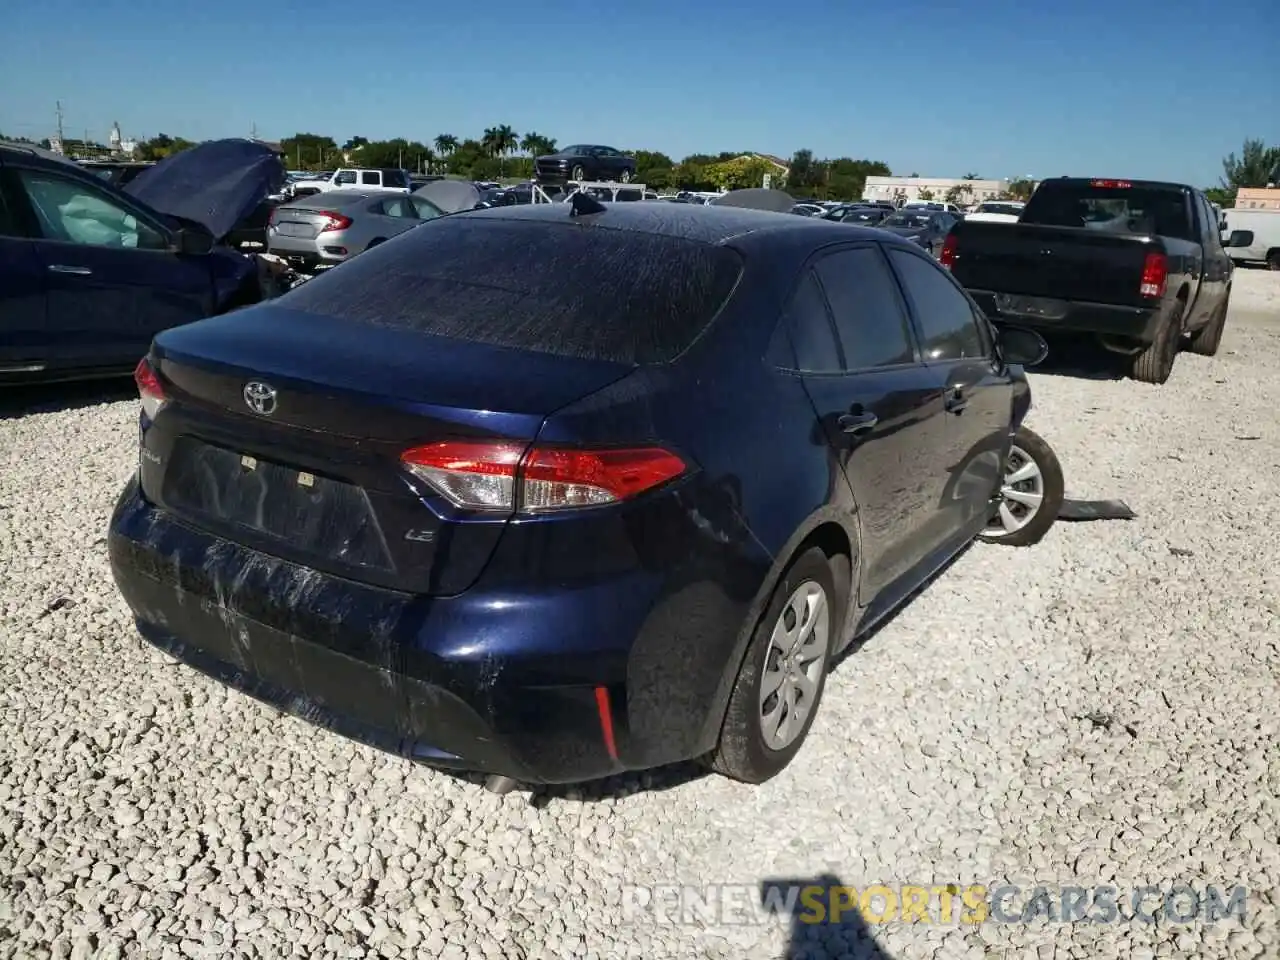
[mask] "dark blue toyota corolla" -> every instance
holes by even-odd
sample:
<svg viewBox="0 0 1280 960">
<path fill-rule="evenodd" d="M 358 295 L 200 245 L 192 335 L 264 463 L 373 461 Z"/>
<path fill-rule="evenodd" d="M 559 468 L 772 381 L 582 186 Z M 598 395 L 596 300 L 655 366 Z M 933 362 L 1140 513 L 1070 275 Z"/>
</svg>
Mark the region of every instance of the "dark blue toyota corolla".
<svg viewBox="0 0 1280 960">
<path fill-rule="evenodd" d="M 816 714 L 830 660 L 975 538 L 1029 545 L 1046 533 L 1062 498 L 1062 471 L 1047 445 L 1021 425 L 1031 399 L 1020 363 L 1038 362 L 1044 343 L 1026 330 L 996 332 L 945 269 L 915 245 L 881 231 L 753 210 L 625 203 L 575 217 L 567 203 L 461 213 L 426 224 L 272 301 L 161 333 L 136 372 L 142 399 L 139 467 L 112 516 L 109 543 L 114 575 L 146 640 L 217 679 L 344 734 L 429 764 L 488 772 L 496 790 L 515 782 L 573 782 L 694 757 L 737 780 L 763 782 L 795 756 Z"/>
</svg>

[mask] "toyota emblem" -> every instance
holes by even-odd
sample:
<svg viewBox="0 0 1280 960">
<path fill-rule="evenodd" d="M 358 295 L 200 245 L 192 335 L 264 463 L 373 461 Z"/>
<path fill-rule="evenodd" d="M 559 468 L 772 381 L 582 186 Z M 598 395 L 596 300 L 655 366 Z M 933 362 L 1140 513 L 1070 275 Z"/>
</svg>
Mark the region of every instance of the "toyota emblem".
<svg viewBox="0 0 1280 960">
<path fill-rule="evenodd" d="M 277 392 L 275 388 L 264 382 L 258 381 L 250 381 L 244 386 L 243 397 L 248 407 L 254 412 L 260 415 L 269 416 L 274 412 L 277 406 Z"/>
</svg>

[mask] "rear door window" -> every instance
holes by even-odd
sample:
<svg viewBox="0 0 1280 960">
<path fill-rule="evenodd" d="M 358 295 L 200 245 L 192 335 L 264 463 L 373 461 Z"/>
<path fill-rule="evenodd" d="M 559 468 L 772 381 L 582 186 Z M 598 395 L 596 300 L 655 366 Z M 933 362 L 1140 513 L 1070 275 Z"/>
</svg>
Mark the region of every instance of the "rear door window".
<svg viewBox="0 0 1280 960">
<path fill-rule="evenodd" d="M 840 251 L 824 257 L 815 266 L 829 304 L 844 355 L 846 368 L 851 371 L 906 364 L 914 361 L 914 349 L 908 332 L 907 317 L 895 280 L 878 248 L 868 247 Z"/>
<path fill-rule="evenodd" d="M 911 251 L 892 249 L 889 256 L 913 308 L 920 336 L 923 359 L 927 362 L 942 362 L 965 359 L 978 359 L 988 355 L 987 346 L 970 302 L 946 272 L 931 260 Z"/>
<path fill-rule="evenodd" d="M 570 357 L 634 364 L 662 363 L 676 358 L 704 332 L 732 293 L 742 269 L 740 257 L 731 249 L 673 237 L 552 222 L 535 222 L 470 216 L 438 218 L 406 234 L 404 240 L 375 249 L 294 289 L 282 299 L 282 305 L 365 324 Z"/>
<path fill-rule="evenodd" d="M 360 175 L 360 181 L 362 185 L 381 186 L 381 181 L 380 173 L 377 171 L 362 171 Z"/>
<path fill-rule="evenodd" d="M 336 175 L 334 182 L 339 185 L 355 184 L 357 182 L 356 177 L 356 172 L 353 170 L 339 170 Z"/>
<path fill-rule="evenodd" d="M 387 188 L 403 188 L 408 186 L 408 182 L 404 173 L 400 170 L 391 169 L 382 171 L 382 185 Z"/>
<path fill-rule="evenodd" d="M 38 223 L 41 234 L 45 239 L 91 246 L 125 249 L 164 250 L 168 245 L 168 239 L 114 199 L 85 183 L 42 171 L 19 170 L 19 180 L 25 190 Z"/>
</svg>

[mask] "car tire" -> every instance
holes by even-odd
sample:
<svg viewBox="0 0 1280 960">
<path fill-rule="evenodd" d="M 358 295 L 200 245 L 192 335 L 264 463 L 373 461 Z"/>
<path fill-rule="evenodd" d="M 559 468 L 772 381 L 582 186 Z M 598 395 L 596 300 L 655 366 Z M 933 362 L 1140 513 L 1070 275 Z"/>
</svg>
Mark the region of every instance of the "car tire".
<svg viewBox="0 0 1280 960">
<path fill-rule="evenodd" d="M 1229 288 L 1227 294 L 1207 324 L 1190 337 L 1187 350 L 1198 355 L 1210 357 L 1215 356 L 1219 349 L 1225 326 L 1228 310 L 1230 291 Z"/>
<path fill-rule="evenodd" d="M 1280 271 L 1280 248 L 1268 251 L 1266 262 L 1269 269 L 1276 271 Z"/>
<path fill-rule="evenodd" d="M 371 240 L 367 245 L 365 249 L 367 251 L 385 242 L 386 238 L 379 237 Z"/>
<path fill-rule="evenodd" d="M 985 542 L 1015 547 L 1031 546 L 1039 542 L 1055 522 L 1065 499 L 1065 483 L 1061 464 L 1051 446 L 1032 430 L 1024 426 L 1015 433 L 1003 473 L 999 505 L 990 525 L 978 538 Z M 1028 496 L 1039 496 L 1039 502 L 1032 513 L 1023 513 L 1029 507 Z M 1014 526 L 1008 522 L 1005 512 L 1019 522 Z"/>
<path fill-rule="evenodd" d="M 585 168 L 581 165 L 575 165 L 572 169 L 570 175 L 570 180 L 581 182 L 586 180 Z"/>
<path fill-rule="evenodd" d="M 634 177 L 630 170 L 623 170 L 619 176 L 620 183 L 630 183 Z"/>
<path fill-rule="evenodd" d="M 1170 377 L 1182 338 L 1182 320 L 1185 309 L 1185 303 L 1179 299 L 1162 324 L 1153 343 L 1135 357 L 1130 374 L 1134 380 L 1155 385 L 1163 385 Z"/>
<path fill-rule="evenodd" d="M 751 637 L 730 696 L 717 746 L 704 760 L 713 771 L 744 783 L 761 784 L 781 772 L 800 751 L 819 708 L 842 611 L 829 558 L 819 547 L 811 547 L 797 557 L 782 575 Z M 803 691 L 804 686 L 796 681 L 802 674 L 809 688 L 803 715 L 785 708 L 784 692 Z M 762 698 L 762 683 L 768 663 L 784 676 L 778 691 Z M 770 730 L 764 721 L 777 708 L 779 718 L 798 725 L 787 730 Z M 785 654 L 779 643 L 786 644 L 793 629 L 799 649 L 793 654 Z M 799 653 L 804 655 L 787 665 L 787 659 Z"/>
</svg>

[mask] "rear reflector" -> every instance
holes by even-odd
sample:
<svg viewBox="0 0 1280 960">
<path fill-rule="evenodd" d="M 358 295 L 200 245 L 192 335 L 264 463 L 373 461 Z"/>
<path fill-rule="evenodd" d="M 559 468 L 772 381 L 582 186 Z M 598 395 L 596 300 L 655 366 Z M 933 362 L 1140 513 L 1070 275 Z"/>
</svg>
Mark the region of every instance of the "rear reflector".
<svg viewBox="0 0 1280 960">
<path fill-rule="evenodd" d="M 1144 297 L 1155 298 L 1164 297 L 1167 278 L 1167 257 L 1163 252 L 1153 251 L 1147 254 L 1144 263 L 1139 294 Z"/>
<path fill-rule="evenodd" d="M 948 234 L 944 241 L 942 249 L 940 253 L 939 260 L 942 266 L 950 270 L 955 261 L 957 244 L 956 237 L 952 234 Z"/>
<path fill-rule="evenodd" d="M 621 501 L 648 491 L 686 472 L 685 462 L 662 448 L 600 449 L 596 450 L 536 446 L 500 441 L 443 441 L 405 451 L 400 460 L 413 472 L 458 507 L 477 510 L 547 512 L 600 505 Z"/>
<path fill-rule="evenodd" d="M 158 376 L 148 360 L 144 356 L 135 368 L 134 377 L 140 396 L 143 412 L 149 420 L 153 420 L 166 401 L 166 396 Z"/>
</svg>

